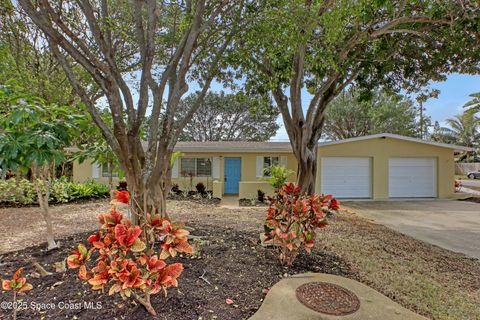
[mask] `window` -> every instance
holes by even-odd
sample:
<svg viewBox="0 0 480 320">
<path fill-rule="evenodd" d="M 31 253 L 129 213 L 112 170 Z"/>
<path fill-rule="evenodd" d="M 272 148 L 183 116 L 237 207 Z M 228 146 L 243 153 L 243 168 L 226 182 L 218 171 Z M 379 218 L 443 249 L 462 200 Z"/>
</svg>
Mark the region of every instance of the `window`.
<svg viewBox="0 0 480 320">
<path fill-rule="evenodd" d="M 102 177 L 110 177 L 109 166 L 108 164 L 103 164 L 102 167 Z M 117 170 L 113 170 L 112 175 L 112 177 L 118 177 L 118 172 L 115 171 Z"/>
<path fill-rule="evenodd" d="M 266 176 L 270 176 L 269 168 L 273 165 L 279 165 L 279 157 L 264 157 L 263 166 L 263 175 Z"/>
<path fill-rule="evenodd" d="M 206 177 L 210 177 L 212 173 L 212 162 L 210 158 L 182 158 L 180 159 L 181 171 L 180 171 L 182 176 L 188 176 L 193 175 L 191 176 Z"/>
</svg>

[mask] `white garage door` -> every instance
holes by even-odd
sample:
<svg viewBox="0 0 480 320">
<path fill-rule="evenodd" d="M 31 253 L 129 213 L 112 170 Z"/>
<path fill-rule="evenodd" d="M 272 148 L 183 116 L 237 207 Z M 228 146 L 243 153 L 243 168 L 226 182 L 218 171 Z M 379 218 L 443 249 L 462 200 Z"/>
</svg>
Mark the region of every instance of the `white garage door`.
<svg viewBox="0 0 480 320">
<path fill-rule="evenodd" d="M 389 158 L 389 197 L 437 197 L 437 185 L 436 181 L 437 165 L 435 158 Z"/>
<path fill-rule="evenodd" d="M 366 157 L 321 157 L 321 191 L 325 194 L 331 194 L 335 197 L 340 198 L 371 198 L 371 159 Z"/>
</svg>

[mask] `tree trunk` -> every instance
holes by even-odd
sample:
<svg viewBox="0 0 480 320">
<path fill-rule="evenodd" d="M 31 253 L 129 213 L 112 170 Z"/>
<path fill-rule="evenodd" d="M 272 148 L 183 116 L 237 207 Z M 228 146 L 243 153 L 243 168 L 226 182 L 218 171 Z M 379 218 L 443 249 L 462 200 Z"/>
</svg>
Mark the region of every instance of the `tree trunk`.
<svg viewBox="0 0 480 320">
<path fill-rule="evenodd" d="M 161 183 L 156 182 L 144 181 L 141 177 L 128 175 L 126 178 L 131 195 L 131 205 L 132 213 L 130 218 L 134 224 L 139 224 L 140 220 L 146 216 L 146 214 L 159 214 L 163 217 L 169 218 L 166 209 L 166 200 L 168 191 L 166 187 L 167 183 L 162 179 Z"/>
<path fill-rule="evenodd" d="M 297 168 L 297 182 L 301 188 L 301 192 L 311 196 L 315 191 L 315 185 L 317 165 L 317 148 L 316 143 L 313 148 L 305 147 L 307 146 L 298 145 L 296 149 L 295 155 L 298 163 Z"/>
<path fill-rule="evenodd" d="M 49 191 L 50 183 L 48 177 L 48 167 L 39 168 L 35 165 L 33 165 L 33 171 L 34 185 L 37 193 L 38 201 L 40 206 L 41 212 L 43 218 L 46 223 L 47 230 L 47 243 L 48 245 L 47 250 L 50 250 L 58 248 L 58 246 L 54 239 L 53 225 L 52 224 L 48 201 L 49 199 Z"/>
<path fill-rule="evenodd" d="M 109 179 L 108 178 L 109 188 L 111 190 L 113 190 L 113 165 L 112 161 L 109 161 L 108 165 Z"/>
</svg>

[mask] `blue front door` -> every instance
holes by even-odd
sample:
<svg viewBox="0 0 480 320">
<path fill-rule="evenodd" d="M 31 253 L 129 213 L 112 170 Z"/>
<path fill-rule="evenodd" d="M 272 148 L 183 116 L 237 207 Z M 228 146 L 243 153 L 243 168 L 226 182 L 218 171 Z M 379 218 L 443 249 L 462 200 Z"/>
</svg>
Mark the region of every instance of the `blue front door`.
<svg viewBox="0 0 480 320">
<path fill-rule="evenodd" d="M 225 185 L 224 194 L 239 194 L 239 183 L 241 175 L 241 158 L 237 157 L 233 158 L 234 157 L 225 157 L 224 160 L 224 179 Z"/>
</svg>

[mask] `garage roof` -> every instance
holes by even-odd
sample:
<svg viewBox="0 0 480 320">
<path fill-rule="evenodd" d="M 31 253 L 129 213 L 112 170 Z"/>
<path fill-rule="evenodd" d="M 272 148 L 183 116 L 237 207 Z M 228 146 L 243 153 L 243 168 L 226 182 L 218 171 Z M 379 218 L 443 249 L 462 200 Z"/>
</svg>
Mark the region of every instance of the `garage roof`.
<svg viewBox="0 0 480 320">
<path fill-rule="evenodd" d="M 389 138 L 419 143 L 441 147 L 446 148 L 452 149 L 456 151 L 474 151 L 474 149 L 468 147 L 449 144 L 431 141 L 428 141 L 416 138 L 399 135 L 395 134 L 387 133 L 381 133 L 377 134 L 359 137 L 350 138 L 342 140 L 326 142 L 319 143 L 319 146 L 338 144 L 365 140 Z"/>
</svg>

